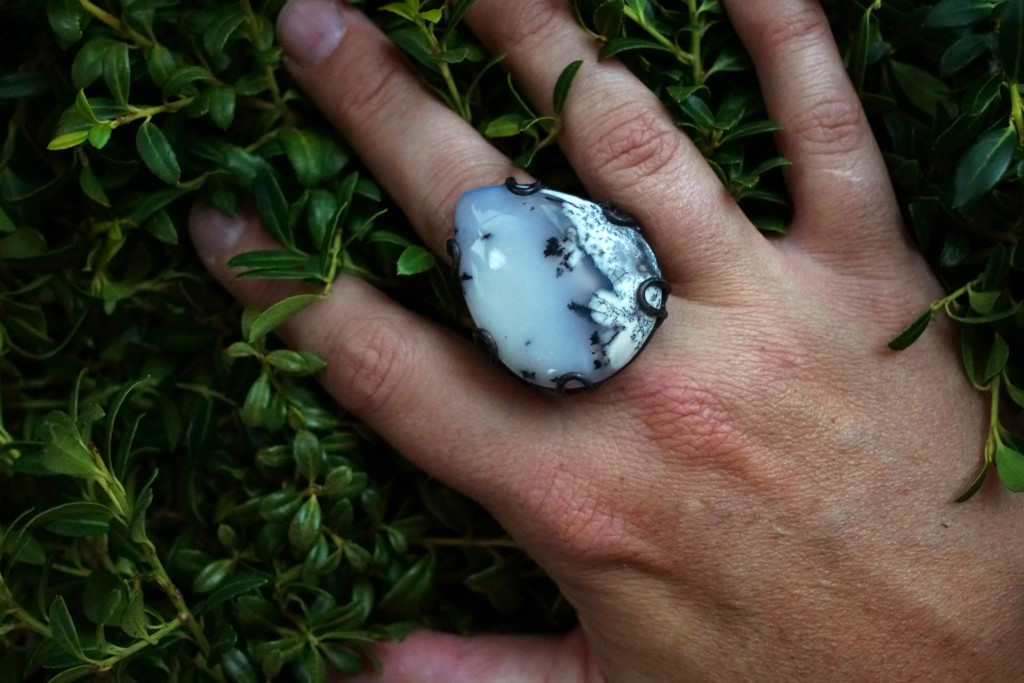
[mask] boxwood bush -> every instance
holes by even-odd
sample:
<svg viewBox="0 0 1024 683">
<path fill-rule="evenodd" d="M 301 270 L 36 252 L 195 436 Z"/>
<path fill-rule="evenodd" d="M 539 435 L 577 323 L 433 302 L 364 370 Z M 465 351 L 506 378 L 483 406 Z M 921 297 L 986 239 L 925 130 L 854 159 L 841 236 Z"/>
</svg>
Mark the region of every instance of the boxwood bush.
<svg viewBox="0 0 1024 683">
<path fill-rule="evenodd" d="M 328 670 L 355 671 L 364 666 L 366 645 L 423 626 L 466 632 L 567 629 L 575 617 L 553 585 L 478 506 L 418 471 L 325 396 L 313 378 L 325 361 L 301 349 L 288 350 L 273 338 L 272 328 L 320 294 L 290 299 L 265 311 L 242 310 L 206 275 L 184 234 L 187 211 L 200 199 L 229 214 L 250 205 L 283 248 L 237 258 L 246 277 L 303 279 L 324 294 L 339 273 L 357 274 L 419 311 L 455 328 L 465 320 L 445 273 L 370 175 L 287 77 L 272 27 L 283 0 L 8 0 L 1 2 L 0 140 L 0 680 L 21 680 L 320 681 Z M 957 321 L 966 375 L 991 401 L 991 429 L 983 451 L 964 455 L 978 461 L 978 481 L 964 492 L 950 481 L 950 500 L 968 498 L 988 474 L 1013 491 L 1024 490 L 1024 345 L 1022 299 L 1024 176 L 1024 0 L 834 0 L 826 4 L 841 50 L 887 159 L 908 229 L 949 291 L 903 331 L 892 329 L 894 353 L 910 344 L 937 314 Z M 750 218 L 766 233 L 784 233 L 789 209 L 778 156 L 749 61 L 716 0 L 576 0 L 579 22 L 602 46 L 602 58 L 621 58 L 664 101 Z M 557 146 L 560 115 L 540 116 L 520 97 L 497 57 L 487 54 L 459 22 L 472 0 L 358 2 L 390 35 L 441 98 L 529 172 L 561 190 L 583 192 Z M 578 64 L 566 64 L 553 97 L 563 103 Z"/>
</svg>

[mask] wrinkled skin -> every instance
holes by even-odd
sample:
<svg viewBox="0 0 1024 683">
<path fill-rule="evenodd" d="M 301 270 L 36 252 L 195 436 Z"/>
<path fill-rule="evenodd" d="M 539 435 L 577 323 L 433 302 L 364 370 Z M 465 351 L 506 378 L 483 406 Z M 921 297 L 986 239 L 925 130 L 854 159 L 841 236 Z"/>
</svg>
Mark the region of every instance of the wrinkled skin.
<svg viewBox="0 0 1024 683">
<path fill-rule="evenodd" d="M 905 353 L 891 353 L 884 344 L 942 291 L 907 239 L 881 157 L 816 1 L 807 0 L 724 0 L 724 5 L 754 60 L 783 155 L 793 162 L 785 177 L 796 209 L 788 236 L 769 240 L 757 233 L 659 102 L 620 63 L 596 61 L 597 46 L 577 25 L 563 0 L 478 0 L 465 20 L 490 50 L 508 53 L 505 65 L 540 110 L 550 112 L 552 87 L 565 64 L 586 59 L 568 98 L 561 146 L 593 198 L 612 199 L 641 223 L 673 288 L 667 320 L 641 357 L 595 392 L 563 398 L 523 386 L 492 366 L 468 341 L 395 304 L 362 282 L 343 276 L 330 299 L 304 311 L 281 330 L 285 341 L 329 359 L 321 381 L 343 407 L 361 417 L 418 466 L 483 503 L 552 576 L 578 611 L 581 627 L 564 637 L 464 638 L 424 632 L 378 649 L 385 670 L 362 680 L 408 681 L 1009 680 L 1024 676 L 1024 543 L 1021 502 L 991 481 L 967 504 L 951 503 L 979 465 L 987 418 L 984 402 L 964 381 L 949 327 L 938 324 Z M 292 74 L 345 137 L 439 256 L 451 231 L 455 203 L 462 191 L 525 175 L 431 95 L 367 18 L 334 0 L 292 0 L 277 24 Z M 199 206 L 191 216 L 195 246 L 216 277 L 241 300 L 264 307 L 291 292 L 285 284 L 233 279 L 223 264 L 231 254 L 272 245 L 252 217 L 227 218 Z"/>
</svg>

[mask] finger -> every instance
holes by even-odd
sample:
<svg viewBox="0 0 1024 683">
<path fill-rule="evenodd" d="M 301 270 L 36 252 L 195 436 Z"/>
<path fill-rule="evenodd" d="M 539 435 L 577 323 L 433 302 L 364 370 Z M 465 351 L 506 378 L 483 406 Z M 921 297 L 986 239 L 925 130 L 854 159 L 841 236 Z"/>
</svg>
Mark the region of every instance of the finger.
<svg viewBox="0 0 1024 683">
<path fill-rule="evenodd" d="M 729 0 L 724 5 L 755 63 L 769 115 L 783 127 L 777 137 L 781 153 L 793 163 L 785 172 L 796 210 L 789 238 L 807 245 L 815 251 L 842 255 L 845 260 L 856 261 L 880 248 L 889 249 L 899 236 L 899 214 L 885 165 L 855 91 L 847 75 L 822 8 L 816 0 L 775 0 L 756 2 Z"/>
<path fill-rule="evenodd" d="M 424 470 L 491 507 L 500 502 L 498 492 L 514 491 L 531 450 L 527 447 L 496 462 L 478 456 L 493 442 L 520 440 L 553 414 L 541 396 L 510 380 L 487 363 L 486 357 L 464 340 L 405 309 L 357 278 L 343 276 L 334 283 L 329 297 L 301 311 L 275 331 L 292 347 L 316 352 L 328 362 L 319 380 L 342 406 L 361 419 Z M 232 255 L 277 246 L 250 214 L 230 218 L 200 204 L 190 215 L 190 230 L 195 247 L 211 273 L 241 302 L 264 308 L 295 292 L 297 285 L 257 279 L 239 279 L 223 265 Z"/>
<path fill-rule="evenodd" d="M 342 679 L 347 683 L 533 683 L 537 681 L 581 681 L 597 678 L 588 674 L 584 640 L 579 630 L 564 636 L 480 636 L 470 638 L 424 631 L 412 634 L 400 643 L 384 643 L 374 648 L 374 655 L 381 662 L 381 669 Z"/>
<path fill-rule="evenodd" d="M 505 65 L 542 113 L 551 113 L 553 88 L 563 68 L 575 60 L 585 60 L 570 90 L 562 116 L 564 128 L 558 141 L 593 197 L 611 200 L 636 217 L 644 228 L 670 279 L 687 283 L 686 296 L 694 294 L 690 288 L 723 271 L 750 271 L 750 261 L 767 250 L 763 240 L 749 223 L 697 149 L 673 123 L 671 115 L 649 89 L 614 58 L 598 62 L 597 44 L 578 26 L 569 2 L 562 0 L 479 0 L 466 15 L 472 28 L 491 51 L 506 53 Z"/>
<path fill-rule="evenodd" d="M 426 244 L 436 253 L 444 254 L 444 244 L 452 233 L 455 202 L 463 192 L 476 187 L 499 184 L 511 175 L 525 183 L 531 179 L 488 143 L 469 125 L 427 90 L 390 41 L 364 15 L 337 0 L 292 0 L 279 15 L 277 29 L 291 74 L 330 121 L 336 126 L 363 162 L 402 209 Z"/>
</svg>

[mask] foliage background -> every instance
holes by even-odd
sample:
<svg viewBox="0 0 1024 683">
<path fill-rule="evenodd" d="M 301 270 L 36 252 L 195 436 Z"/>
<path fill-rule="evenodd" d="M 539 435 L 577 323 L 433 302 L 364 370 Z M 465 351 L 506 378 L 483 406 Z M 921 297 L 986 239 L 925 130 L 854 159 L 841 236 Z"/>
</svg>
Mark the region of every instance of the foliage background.
<svg viewBox="0 0 1024 683">
<path fill-rule="evenodd" d="M 415 470 L 359 423 L 336 409 L 311 378 L 324 362 L 308 353 L 280 348 L 271 328 L 317 295 L 294 299 L 264 312 L 240 310 L 206 275 L 183 235 L 187 210 L 199 198 L 229 213 L 248 201 L 286 249 L 240 257 L 243 276 L 304 279 L 325 292 L 338 272 L 357 273 L 417 310 L 458 328 L 466 323 L 451 284 L 359 162 L 287 80 L 271 27 L 283 0 L 0 0 L 0 113 L 4 125 L 0 162 L 0 680 L 64 680 L 118 675 L 120 680 L 321 681 L 327 669 L 359 670 L 365 644 L 423 625 L 465 632 L 566 629 L 574 617 L 554 587 L 477 506 Z M 1024 68 L 1024 0 L 834 1 L 826 3 L 838 41 L 889 163 L 908 227 L 950 292 L 893 341 L 893 349 L 910 344 L 936 313 L 959 321 L 966 373 L 992 404 L 992 425 L 984 453 L 976 453 L 981 478 L 994 471 L 1015 492 L 1024 489 L 1024 448 L 1018 434 L 1024 397 L 1022 278 L 1024 116 L 1019 85 Z M 777 156 L 749 62 L 715 0 L 577 0 L 580 19 L 609 56 L 621 57 L 665 101 L 749 216 L 767 233 L 784 232 L 788 206 Z M 556 145 L 559 116 L 539 117 L 521 100 L 499 65 L 458 23 L 470 1 L 362 2 L 442 98 L 535 176 L 564 191 L 582 192 Z M 567 64 L 553 101 L 564 101 L 575 67 Z"/>
</svg>

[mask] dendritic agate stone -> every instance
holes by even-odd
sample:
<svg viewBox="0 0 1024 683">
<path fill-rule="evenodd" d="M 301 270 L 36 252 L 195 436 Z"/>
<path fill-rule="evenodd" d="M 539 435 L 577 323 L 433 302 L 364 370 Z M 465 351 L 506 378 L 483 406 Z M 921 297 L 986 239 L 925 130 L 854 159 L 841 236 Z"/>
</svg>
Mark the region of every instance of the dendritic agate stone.
<svg viewBox="0 0 1024 683">
<path fill-rule="evenodd" d="M 449 244 L 455 276 L 459 279 L 469 310 L 477 326 L 477 338 L 511 371 L 526 381 L 546 388 L 567 389 L 592 386 L 612 376 L 640 351 L 664 314 L 668 288 L 660 273 L 653 252 L 630 219 L 614 209 L 535 185 L 518 185 L 510 178 L 505 185 L 475 189 L 463 195 L 456 206 L 455 237 Z"/>
</svg>

